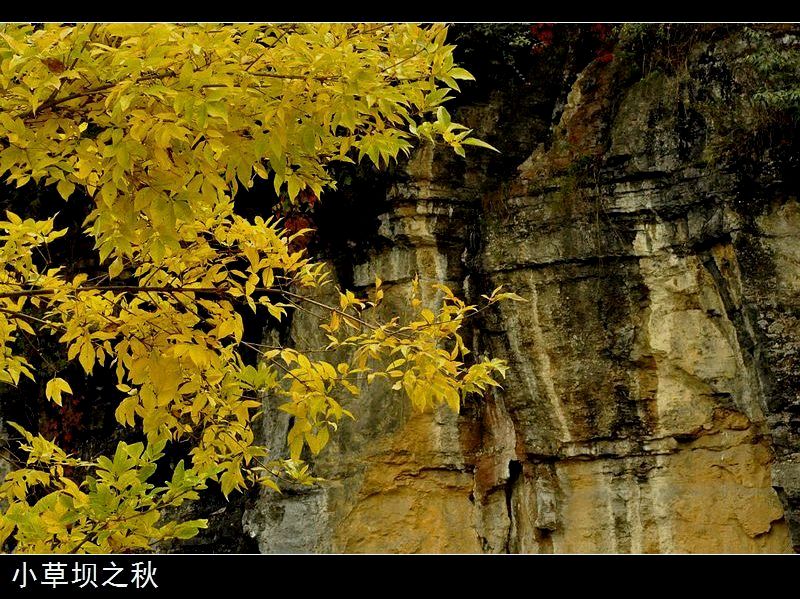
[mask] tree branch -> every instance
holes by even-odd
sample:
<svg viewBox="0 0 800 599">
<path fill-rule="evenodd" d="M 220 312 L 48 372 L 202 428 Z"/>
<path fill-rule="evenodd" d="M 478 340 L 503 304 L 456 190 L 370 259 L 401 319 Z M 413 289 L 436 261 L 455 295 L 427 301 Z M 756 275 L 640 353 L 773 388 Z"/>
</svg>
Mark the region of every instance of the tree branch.
<svg viewBox="0 0 800 599">
<path fill-rule="evenodd" d="M 171 293 L 196 293 L 205 294 L 224 295 L 228 293 L 228 288 L 208 287 L 159 286 L 152 286 L 154 287 L 125 285 L 113 286 L 99 286 L 82 286 L 75 289 L 76 292 L 87 291 L 110 291 L 124 293 L 146 293 L 150 292 Z M 10 299 L 22 297 L 52 295 L 56 293 L 56 289 L 42 288 L 44 289 L 28 289 L 17 291 L 0 293 L 0 299 Z"/>
</svg>

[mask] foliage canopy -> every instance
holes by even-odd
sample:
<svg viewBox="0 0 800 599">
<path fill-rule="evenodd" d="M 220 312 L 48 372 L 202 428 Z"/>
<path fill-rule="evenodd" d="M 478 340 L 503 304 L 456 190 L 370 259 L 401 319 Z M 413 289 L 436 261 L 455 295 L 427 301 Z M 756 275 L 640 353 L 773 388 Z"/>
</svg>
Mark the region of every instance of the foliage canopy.
<svg viewBox="0 0 800 599">
<path fill-rule="evenodd" d="M 377 377 L 391 381 L 419 410 L 444 403 L 456 410 L 465 394 L 485 390 L 506 367 L 499 359 L 465 363 L 468 351 L 458 332 L 463 319 L 479 311 L 440 286 L 442 302 L 435 313 L 420 300 L 418 282 L 414 286 L 411 319 L 377 320 L 373 309 L 384 295 L 378 278 L 368 300 L 344 290 L 336 307 L 312 299 L 303 291 L 328 283 L 326 268 L 290 244 L 304 230 L 289 235 L 274 218 L 248 220 L 234 212 L 233 196 L 261 177 L 294 201 L 309 190 L 317 196 L 335 184 L 327 168 L 334 163 L 368 160 L 379 166 L 410 150 L 415 139 L 441 140 L 462 156 L 466 145 L 490 147 L 452 120 L 442 105 L 470 74 L 454 64 L 445 26 L 352 24 L 216 25 L 136 24 L 20 25 L 0 24 L 0 176 L 19 188 L 30 181 L 55 186 L 64 200 L 92 205 L 83 230 L 92 238 L 105 274 L 90 281 L 87 272 L 67 277 L 65 267 L 45 259 L 47 244 L 66 234 L 56 226 L 57 216 L 38 221 L 8 212 L 0 230 L 0 381 L 13 385 L 35 374 L 17 346 L 21 336 L 52 334 L 87 374 L 104 367 L 113 370 L 120 397 L 114 416 L 121 425 L 141 430 L 147 442 L 119 443 L 114 455 L 86 459 L 67 454 L 52 441 L 16 425 L 28 458 L 0 484 L 0 545 L 12 538 L 16 552 L 109 552 L 151 549 L 164 539 L 193 537 L 206 521 L 177 521 L 168 510 L 196 497 L 211 479 L 227 494 L 257 483 L 278 489 L 280 480 L 314 482 L 301 453 L 319 453 L 342 418 L 353 416 L 344 406 Z M 350 359 L 334 365 L 298 349 L 243 342 L 242 310 L 265 311 L 278 320 L 303 302 L 324 309 L 328 348 L 346 349 Z M 266 396 L 294 418 L 288 434 L 289 459 L 275 459 L 256 441 L 252 424 Z M 168 443 L 184 441 L 192 448 L 163 484 L 150 482 Z M 57 404 L 72 391 L 69 381 L 56 376 L 44 383 L 46 396 Z M 239 350 L 246 344 L 259 354 L 257 363 L 246 363 Z M 498 289 L 484 300 L 521 299 Z"/>
</svg>

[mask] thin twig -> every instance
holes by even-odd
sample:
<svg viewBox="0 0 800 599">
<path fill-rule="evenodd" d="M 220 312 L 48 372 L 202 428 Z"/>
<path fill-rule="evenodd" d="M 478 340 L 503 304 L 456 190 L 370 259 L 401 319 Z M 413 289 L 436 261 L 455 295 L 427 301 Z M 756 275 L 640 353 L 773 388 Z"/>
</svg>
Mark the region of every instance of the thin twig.
<svg viewBox="0 0 800 599">
<path fill-rule="evenodd" d="M 4 308 L 0 308 L 0 312 L 3 313 L 8 314 L 10 317 L 20 319 L 26 319 L 35 322 L 50 326 L 57 326 L 57 323 L 52 322 L 41 319 L 34 316 L 30 315 L 20 312 L 15 312 L 11 310 Z"/>
</svg>

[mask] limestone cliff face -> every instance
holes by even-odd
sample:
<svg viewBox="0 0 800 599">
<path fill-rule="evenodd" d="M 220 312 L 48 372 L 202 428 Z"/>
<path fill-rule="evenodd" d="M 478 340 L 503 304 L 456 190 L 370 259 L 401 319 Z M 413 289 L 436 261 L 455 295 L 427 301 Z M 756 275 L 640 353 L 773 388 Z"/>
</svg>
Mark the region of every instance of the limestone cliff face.
<svg viewBox="0 0 800 599">
<path fill-rule="evenodd" d="M 471 326 L 474 351 L 505 358 L 512 367 L 502 389 L 470 402 L 460 413 L 413 414 L 406 400 L 377 389 L 353 408 L 358 415 L 316 462 L 316 471 L 328 481 L 314 489 L 262 495 L 244 516 L 244 527 L 264 552 L 786 552 L 800 547 L 800 443 L 798 439 L 800 316 L 800 221 L 796 156 L 773 146 L 738 148 L 729 145 L 732 124 L 748 117 L 733 65 L 742 49 L 741 32 L 724 29 L 691 38 L 674 69 L 637 72 L 624 57 L 582 65 L 561 96 L 532 100 L 518 113 L 513 135 L 504 134 L 516 105 L 499 89 L 461 108 L 459 116 L 508 155 L 523 149 L 528 158 L 503 181 L 485 157 L 464 164 L 423 147 L 389 191 L 389 209 L 380 216 L 377 238 L 364 260 L 351 265 L 354 286 L 367 286 L 378 272 L 388 287 L 386 312 L 403 312 L 412 276 L 445 283 L 472 299 L 500 284 L 531 301 L 504 305 Z M 296 314 L 289 336 L 305 343 L 319 335 L 314 322 Z M 265 435 L 279 443 L 288 423 L 276 415 Z"/>
</svg>

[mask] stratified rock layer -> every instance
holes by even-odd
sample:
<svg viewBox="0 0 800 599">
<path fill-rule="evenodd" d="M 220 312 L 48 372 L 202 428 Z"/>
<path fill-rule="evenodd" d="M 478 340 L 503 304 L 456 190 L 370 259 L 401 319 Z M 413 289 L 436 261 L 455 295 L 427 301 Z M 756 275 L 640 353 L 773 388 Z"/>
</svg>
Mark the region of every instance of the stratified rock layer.
<svg viewBox="0 0 800 599">
<path fill-rule="evenodd" d="M 266 552 L 787 552 L 800 545 L 800 446 L 797 435 L 800 290 L 800 208 L 783 164 L 766 151 L 759 156 L 762 178 L 753 177 L 714 155 L 738 106 L 731 70 L 741 46 L 736 30 L 694 39 L 681 66 L 671 72 L 631 73 L 624 60 L 590 63 L 574 81 L 549 139 L 542 139 L 511 181 L 496 181 L 484 162 L 455 169 L 453 160 L 423 147 L 407 167 L 408 178 L 391 189 L 392 209 L 381 217 L 379 233 L 386 242 L 353 268 L 354 286 L 367 287 L 378 273 L 388 286 L 386 313 L 404 313 L 412 277 L 446 283 L 472 301 L 500 284 L 530 301 L 506 304 L 473 326 L 474 352 L 507 359 L 511 367 L 503 389 L 468 403 L 460 413 L 413 414 L 406 399 L 375 388 L 353 407 L 359 421 L 347 424 L 314 466 L 328 481 L 315 489 L 263 495 L 245 517 L 245 528 Z M 485 135 L 506 101 L 500 91 L 484 103 L 462 108 L 460 115 Z M 296 313 L 291 336 L 305 343 L 321 337 L 315 322 Z M 279 444 L 287 423 L 276 415 L 265 434 Z"/>
</svg>

